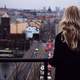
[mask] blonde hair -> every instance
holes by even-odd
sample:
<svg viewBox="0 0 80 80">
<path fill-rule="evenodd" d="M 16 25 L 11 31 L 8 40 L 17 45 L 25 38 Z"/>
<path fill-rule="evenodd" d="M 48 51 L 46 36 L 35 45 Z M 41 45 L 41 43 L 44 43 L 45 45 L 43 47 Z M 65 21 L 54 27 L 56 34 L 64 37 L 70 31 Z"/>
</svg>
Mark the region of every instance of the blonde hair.
<svg viewBox="0 0 80 80">
<path fill-rule="evenodd" d="M 75 29 L 76 34 L 73 34 L 76 36 L 74 40 L 71 41 L 71 40 L 65 38 L 67 43 L 69 47 L 73 49 L 76 48 L 77 48 L 78 39 L 80 36 L 79 37 L 80 33 L 80 13 L 78 7 L 74 6 L 72 6 L 68 7 L 67 9 L 65 9 L 63 17 L 59 24 L 59 27 L 63 27 L 62 28 L 63 33 L 62 36 L 66 37 L 65 32 L 64 28 L 65 29 L 68 28 L 69 29 L 73 26 Z M 71 35 L 71 34 L 70 33 L 70 35 Z"/>
</svg>

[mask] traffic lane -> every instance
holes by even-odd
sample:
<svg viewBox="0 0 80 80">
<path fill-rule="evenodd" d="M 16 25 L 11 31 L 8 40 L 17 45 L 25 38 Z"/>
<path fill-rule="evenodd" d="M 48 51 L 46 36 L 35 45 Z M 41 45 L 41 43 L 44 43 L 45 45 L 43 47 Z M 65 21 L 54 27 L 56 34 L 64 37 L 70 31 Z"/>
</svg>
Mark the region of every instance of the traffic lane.
<svg viewBox="0 0 80 80">
<path fill-rule="evenodd" d="M 26 77 L 28 74 L 30 70 L 32 65 L 33 64 L 28 62 L 28 63 L 22 63 L 21 65 L 22 65 L 22 67 L 20 67 L 19 72 L 17 73 L 18 74 L 18 78 L 20 78 L 20 80 L 22 80 L 24 77 L 26 73 Z M 28 53 L 30 52 L 30 53 L 32 53 L 31 56 L 28 54 L 29 56 L 28 56 L 28 59 L 30 57 L 32 59 L 36 58 L 37 56 L 35 54 L 33 54 L 33 52 L 36 47 L 39 47 L 39 45 L 38 42 L 34 42 L 35 46 L 32 47 L 31 49 L 28 51 Z M 27 55 L 27 54 L 26 54 Z M 19 74 L 18 73 L 19 73 Z M 23 74 L 24 73 L 24 74 Z"/>
<path fill-rule="evenodd" d="M 35 58 L 35 57 L 33 57 L 33 52 L 34 52 L 34 50 L 36 47 L 40 49 L 40 54 L 37 55 L 37 58 L 42 58 L 43 55 L 43 47 L 42 47 L 42 43 L 39 43 L 38 41 L 34 41 L 31 47 L 27 52 L 26 51 L 24 51 L 24 55 L 23 58 L 29 58 L 29 59 L 32 58 L 32 57 Z M 17 63 L 17 69 L 16 69 L 16 64 L 14 63 L 15 64 L 15 68 L 13 73 L 16 74 L 16 70 L 17 70 L 17 75 L 18 75 L 18 73 L 21 73 L 22 74 L 25 71 L 25 68 L 27 73 L 26 74 L 28 74 L 28 72 L 27 71 L 30 70 L 30 65 L 31 65 L 31 63 L 29 64 L 29 63 Z M 22 72 L 22 73 L 21 72 Z"/>
</svg>

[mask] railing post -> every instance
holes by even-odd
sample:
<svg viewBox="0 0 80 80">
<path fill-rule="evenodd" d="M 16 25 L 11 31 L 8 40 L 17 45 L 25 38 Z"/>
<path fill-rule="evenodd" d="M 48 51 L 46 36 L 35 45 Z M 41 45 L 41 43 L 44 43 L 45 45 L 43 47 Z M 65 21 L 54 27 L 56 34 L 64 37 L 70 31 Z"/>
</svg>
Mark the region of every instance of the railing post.
<svg viewBox="0 0 80 80">
<path fill-rule="evenodd" d="M 16 75 L 15 73 L 16 80 L 17 80 L 17 61 L 16 63 Z"/>
<path fill-rule="evenodd" d="M 47 65 L 48 67 L 48 62 L 44 62 L 44 80 L 49 80 L 47 79 L 48 73 L 48 69 Z"/>
</svg>

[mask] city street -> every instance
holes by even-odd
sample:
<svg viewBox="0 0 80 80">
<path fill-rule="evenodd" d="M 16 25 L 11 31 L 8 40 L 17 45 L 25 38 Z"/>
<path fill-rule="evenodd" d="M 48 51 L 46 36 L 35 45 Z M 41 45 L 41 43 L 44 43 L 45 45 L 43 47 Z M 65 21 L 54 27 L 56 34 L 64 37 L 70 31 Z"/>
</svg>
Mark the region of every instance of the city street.
<svg viewBox="0 0 80 80">
<path fill-rule="evenodd" d="M 32 68 L 34 71 L 34 69 L 38 69 L 37 72 L 38 70 L 38 72 L 35 73 L 36 74 L 36 78 L 40 78 L 39 77 L 38 73 L 39 75 L 39 68 L 40 63 L 35 63 L 37 64 L 31 63 L 27 62 L 29 63 L 20 62 L 22 63 L 8 63 L 0 64 L 0 72 L 1 76 L 0 74 L 1 78 L 0 76 L 1 80 L 11 80 L 13 78 L 17 78 L 17 80 L 23 80 L 27 78 L 27 80 L 30 78 L 28 77 L 34 74 L 34 73 L 35 72 L 31 72 Z M 30 59 L 37 58 L 35 59 L 40 58 L 47 58 L 46 54 L 47 55 L 47 53 L 45 51 L 44 46 L 47 44 L 40 42 L 36 41 L 32 41 L 34 42 L 32 43 L 30 49 L 27 51 L 23 51 L 24 54 L 23 58 Z M 38 54 L 34 54 L 36 48 L 38 48 L 39 49 Z M 5 69 L 5 66 L 9 66 L 7 67 Z"/>
</svg>

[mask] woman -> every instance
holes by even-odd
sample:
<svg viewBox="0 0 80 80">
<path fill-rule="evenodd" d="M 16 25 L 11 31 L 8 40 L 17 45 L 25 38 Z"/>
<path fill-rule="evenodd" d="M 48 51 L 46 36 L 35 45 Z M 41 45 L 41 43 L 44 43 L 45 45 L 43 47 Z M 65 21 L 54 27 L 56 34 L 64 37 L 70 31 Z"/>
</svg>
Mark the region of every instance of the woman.
<svg viewBox="0 0 80 80">
<path fill-rule="evenodd" d="M 62 20 L 60 22 L 60 26 L 58 27 L 62 27 L 62 31 L 56 36 L 55 42 L 55 46 L 53 59 L 51 59 L 49 63 L 55 67 L 56 68 L 55 73 L 55 80 L 80 80 L 80 20 L 79 9 L 75 6 L 71 6 L 67 8 L 64 13 Z"/>
</svg>

